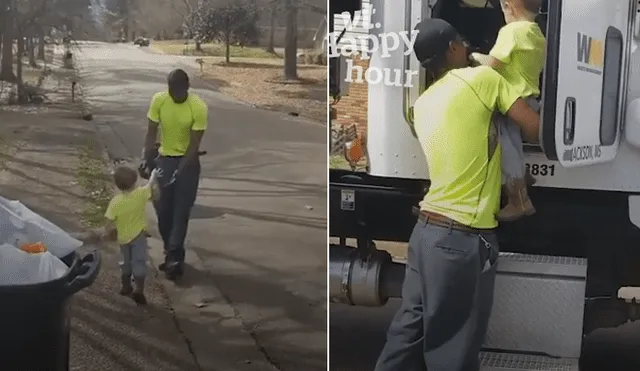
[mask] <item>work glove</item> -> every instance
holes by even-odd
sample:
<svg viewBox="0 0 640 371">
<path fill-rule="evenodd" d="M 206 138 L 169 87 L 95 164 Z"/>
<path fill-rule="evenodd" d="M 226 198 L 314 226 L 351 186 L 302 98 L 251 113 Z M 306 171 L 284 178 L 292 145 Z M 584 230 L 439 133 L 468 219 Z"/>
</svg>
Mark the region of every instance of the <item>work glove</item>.
<svg viewBox="0 0 640 371">
<path fill-rule="evenodd" d="M 143 148 L 142 160 L 138 168 L 138 172 L 141 178 L 148 180 L 150 176 L 152 171 L 156 168 L 156 160 L 158 156 L 158 151 L 157 147 L 148 150 Z"/>
</svg>

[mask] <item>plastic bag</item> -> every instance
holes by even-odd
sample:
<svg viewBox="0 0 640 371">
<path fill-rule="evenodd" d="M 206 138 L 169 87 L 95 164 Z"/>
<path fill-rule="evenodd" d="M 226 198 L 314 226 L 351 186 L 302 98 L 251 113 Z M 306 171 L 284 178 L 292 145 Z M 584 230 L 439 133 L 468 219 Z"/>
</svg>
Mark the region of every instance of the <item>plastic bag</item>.
<svg viewBox="0 0 640 371">
<path fill-rule="evenodd" d="M 25 285 L 43 283 L 63 277 L 69 269 L 60 259 L 48 252 L 33 254 L 28 253 L 17 248 L 9 244 L 2 244 L 0 247 L 0 286 L 9 285 Z"/>
<path fill-rule="evenodd" d="M 20 202 L 14 200 L 10 200 L 0 197 L 0 244 L 9 244 L 15 247 L 20 246 L 26 243 L 42 242 L 47 248 L 49 253 L 59 258 L 63 258 L 69 254 L 74 252 L 84 244 L 82 242 L 72 237 L 60 228 L 29 209 Z"/>
</svg>

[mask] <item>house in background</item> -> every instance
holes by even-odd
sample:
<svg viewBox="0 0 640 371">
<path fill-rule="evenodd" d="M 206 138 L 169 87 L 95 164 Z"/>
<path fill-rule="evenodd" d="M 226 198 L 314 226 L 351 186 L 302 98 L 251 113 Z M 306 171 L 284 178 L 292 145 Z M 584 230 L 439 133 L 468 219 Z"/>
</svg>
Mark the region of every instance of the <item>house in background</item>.
<svg viewBox="0 0 640 371">
<path fill-rule="evenodd" d="M 366 82 L 357 82 L 355 81 L 350 83 L 342 82 L 341 99 L 334 107 L 337 111 L 337 117 L 334 124 L 343 125 L 349 125 L 356 124 L 358 133 L 366 135 L 367 122 L 368 118 L 368 88 Z M 346 45 L 361 44 L 363 37 L 367 35 L 369 31 L 363 27 L 363 23 L 354 21 L 349 29 L 345 31 L 337 46 L 339 50 Z M 346 60 L 350 59 L 354 66 L 360 66 L 363 70 L 363 75 L 369 65 L 369 60 L 362 60 L 359 53 L 362 49 L 357 49 L 353 55 L 349 57 L 343 57 L 345 60 L 340 63 L 340 78 L 343 82 L 346 79 Z M 346 29 L 348 17 L 348 13 L 334 15 L 334 31 L 337 36 Z M 354 13 L 354 20 L 364 19 L 369 20 L 371 11 L 371 5 L 369 0 L 362 0 L 362 10 Z M 356 74 L 353 70 L 352 81 L 356 78 Z"/>
</svg>

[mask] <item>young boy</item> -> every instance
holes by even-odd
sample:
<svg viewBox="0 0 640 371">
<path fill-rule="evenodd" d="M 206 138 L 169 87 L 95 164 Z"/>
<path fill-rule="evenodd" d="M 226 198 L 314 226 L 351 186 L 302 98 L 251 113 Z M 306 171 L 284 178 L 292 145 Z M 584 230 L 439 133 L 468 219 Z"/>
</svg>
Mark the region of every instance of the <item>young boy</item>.
<svg viewBox="0 0 640 371">
<path fill-rule="evenodd" d="M 535 19 L 540 10 L 542 0 L 500 0 L 506 24 L 499 32 L 496 43 L 488 55 L 473 53 L 470 58 L 481 64 L 493 67 L 516 89 L 532 108 L 538 110 L 539 106 L 536 97 L 540 95 L 539 82 L 539 77 L 543 69 L 545 61 L 545 38 Z M 508 203 L 500 212 L 498 218 L 502 221 L 511 221 L 519 218 L 524 215 L 531 215 L 535 213 L 535 209 L 527 193 L 527 179 L 530 175 L 525 171 L 522 136 L 518 126 L 499 114 L 496 123 L 499 123 L 500 139 L 502 150 L 502 162 L 503 180 L 508 198 Z"/>
<path fill-rule="evenodd" d="M 105 233 L 109 239 L 117 239 L 122 254 L 121 271 L 122 286 L 120 291 L 120 295 L 131 295 L 135 302 L 139 304 L 146 304 L 146 299 L 144 295 L 144 283 L 147 272 L 147 233 L 146 206 L 151 199 L 155 200 L 160 196 L 157 181 L 158 174 L 155 170 L 151 173 L 148 183 L 143 186 L 136 186 L 138 175 L 134 169 L 124 166 L 119 166 L 114 173 L 114 180 L 116 187 L 121 191 L 110 202 L 105 213 L 108 223 Z M 135 284 L 135 289 L 131 283 L 132 276 Z"/>
</svg>

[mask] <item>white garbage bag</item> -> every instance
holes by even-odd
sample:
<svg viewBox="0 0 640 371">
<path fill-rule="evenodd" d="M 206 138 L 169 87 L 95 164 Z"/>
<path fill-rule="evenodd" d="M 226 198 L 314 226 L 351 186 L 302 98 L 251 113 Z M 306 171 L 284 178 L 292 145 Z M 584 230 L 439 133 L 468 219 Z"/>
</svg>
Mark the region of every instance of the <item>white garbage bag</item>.
<svg viewBox="0 0 640 371">
<path fill-rule="evenodd" d="M 0 286 L 37 284 L 54 280 L 63 277 L 69 269 L 60 259 L 48 252 L 33 254 L 23 251 L 16 247 L 9 244 L 2 244 L 0 247 Z"/>
<path fill-rule="evenodd" d="M 18 247 L 25 243 L 29 243 L 42 242 L 50 253 L 56 257 L 62 258 L 75 251 L 84 244 L 82 242 L 72 237 L 60 228 L 29 209 L 20 202 L 14 200 L 10 200 L 0 197 L 0 244 L 8 244 Z"/>
</svg>

